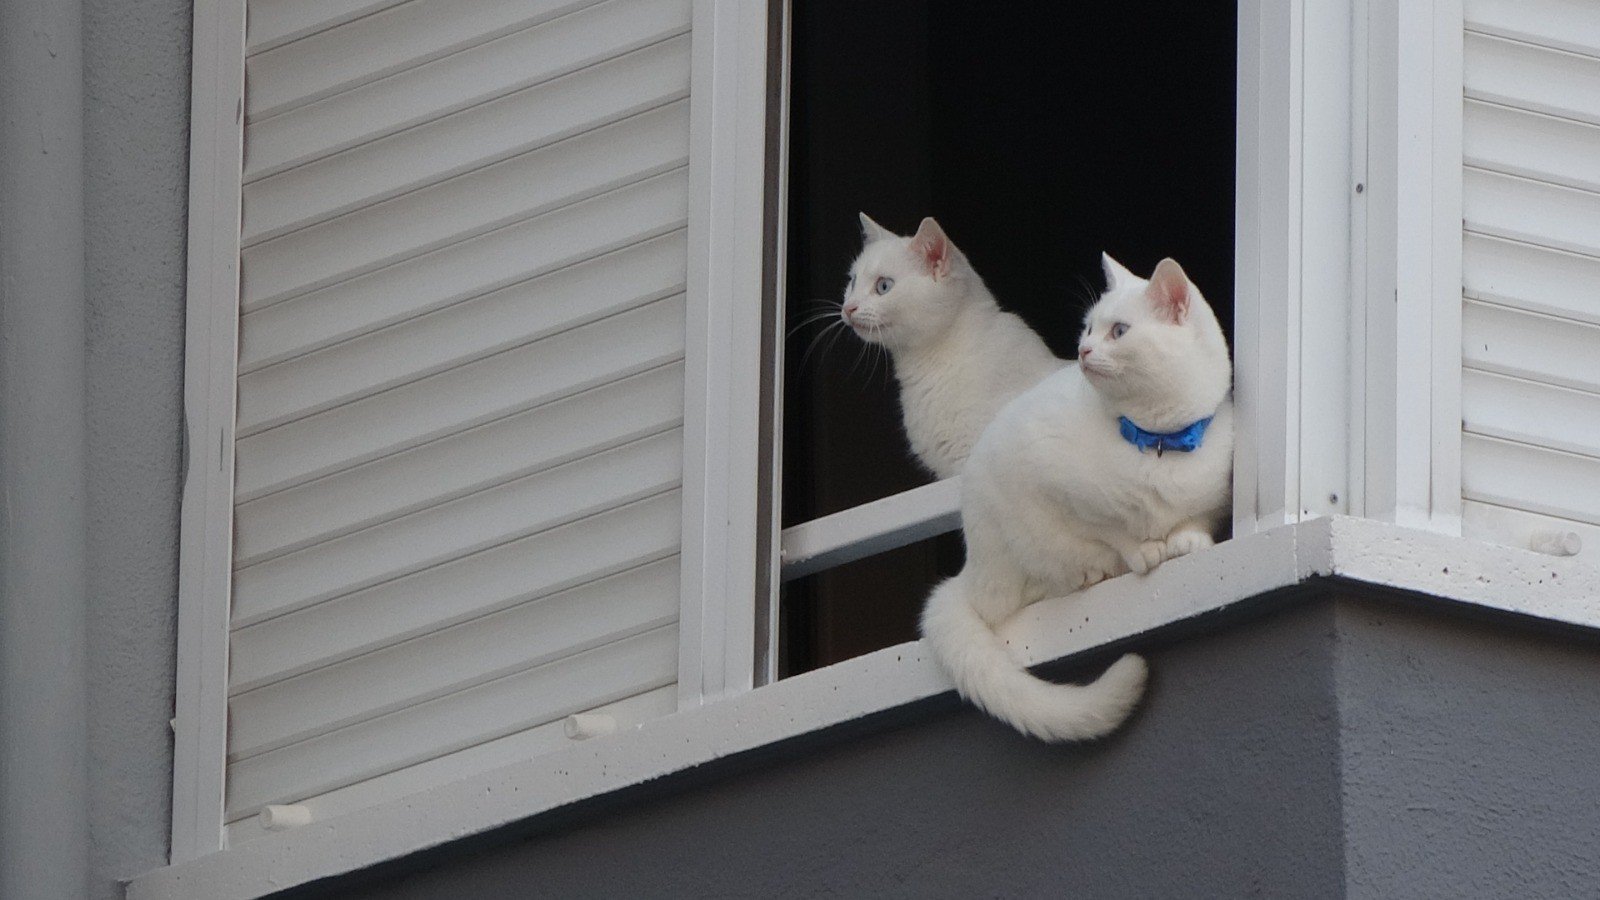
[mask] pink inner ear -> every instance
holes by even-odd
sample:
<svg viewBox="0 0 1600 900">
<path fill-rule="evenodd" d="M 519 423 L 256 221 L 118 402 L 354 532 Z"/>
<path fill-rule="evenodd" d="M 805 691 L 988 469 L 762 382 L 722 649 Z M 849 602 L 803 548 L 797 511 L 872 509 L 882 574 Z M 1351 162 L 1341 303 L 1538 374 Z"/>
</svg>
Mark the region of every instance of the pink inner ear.
<svg viewBox="0 0 1600 900">
<path fill-rule="evenodd" d="M 911 249 L 922 257 L 933 277 L 937 279 L 946 276 L 950 271 L 953 248 L 948 238 L 933 219 L 927 217 L 922 223 L 912 240 Z"/>
<path fill-rule="evenodd" d="M 1160 313 L 1175 324 L 1182 324 L 1188 316 L 1190 309 L 1189 283 L 1187 277 L 1178 264 L 1170 260 L 1164 260 L 1152 275 L 1147 290 L 1147 295 Z"/>
</svg>

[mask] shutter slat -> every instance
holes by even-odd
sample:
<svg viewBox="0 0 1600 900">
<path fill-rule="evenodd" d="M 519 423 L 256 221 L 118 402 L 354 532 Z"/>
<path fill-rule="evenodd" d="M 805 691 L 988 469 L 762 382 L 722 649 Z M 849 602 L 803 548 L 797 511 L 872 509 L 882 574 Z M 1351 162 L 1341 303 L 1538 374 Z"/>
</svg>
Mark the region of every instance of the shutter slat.
<svg viewBox="0 0 1600 900">
<path fill-rule="evenodd" d="M 1528 244 L 1469 233 L 1463 237 L 1463 276 L 1465 297 L 1524 310 L 1569 318 L 1600 325 L 1600 292 L 1591 287 L 1600 283 L 1600 259 L 1543 248 Z"/>
<path fill-rule="evenodd" d="M 1466 228 L 1471 231 L 1593 256 L 1600 256 L 1600 194 L 1469 168 L 1464 172 L 1463 209 Z"/>
<path fill-rule="evenodd" d="M 246 373 L 469 299 L 532 279 L 544 274 L 682 228 L 687 220 L 687 176 L 679 169 L 599 196 L 263 309 L 244 312 L 241 328 L 240 371 Z"/>
<path fill-rule="evenodd" d="M 246 246 L 518 155 L 688 96 L 689 36 L 682 36 L 386 137 L 245 185 L 244 189 L 242 239 Z"/>
<path fill-rule="evenodd" d="M 1466 364 L 1474 368 L 1587 391 L 1600 391 L 1600 327 L 1491 305 L 1469 300 L 1464 306 L 1463 327 L 1463 357 Z"/>
<path fill-rule="evenodd" d="M 1464 45 L 1464 83 L 1467 97 L 1578 120 L 1600 125 L 1600 59 L 1468 32 Z"/>
<path fill-rule="evenodd" d="M 259 592 L 296 606 L 310 605 L 460 559 L 622 505 L 676 488 L 681 478 L 681 431 L 675 429 L 475 493 L 237 571 L 235 578 L 239 592 Z M 246 649 L 236 657 L 236 677 L 241 685 L 255 678 L 255 655 Z M 272 631 L 281 620 L 271 620 L 255 627 Z M 290 655 L 304 652 L 303 648 L 279 648 Z"/>
<path fill-rule="evenodd" d="M 1472 434 L 1464 434 L 1462 449 L 1463 496 L 1469 499 L 1600 525 L 1600 459 Z"/>
<path fill-rule="evenodd" d="M 229 766 L 227 815 L 232 818 L 250 814 L 266 803 L 289 802 L 565 716 L 667 684 L 676 677 L 678 649 L 675 624 L 617 642 L 242 761 Z"/>
<path fill-rule="evenodd" d="M 1534 444 L 1600 458 L 1600 395 L 1518 379 L 1468 368 L 1463 372 L 1463 425 L 1468 432 Z"/>
<path fill-rule="evenodd" d="M 681 425 L 683 417 L 683 364 L 673 363 L 290 489 L 238 506 L 234 536 L 236 566 L 244 567 L 329 539 Z M 234 610 L 235 625 L 250 624 L 261 612 L 243 601 Z"/>
<path fill-rule="evenodd" d="M 1464 500 L 1463 505 L 1463 532 L 1488 542 L 1525 549 L 1535 549 L 1536 537 L 1548 540 L 1550 536 L 1572 532 L 1579 536 L 1582 547 L 1577 557 L 1587 560 L 1600 559 L 1600 527 L 1575 520 L 1555 517 L 1474 500 Z"/>
<path fill-rule="evenodd" d="M 234 696 L 229 704 L 235 725 L 230 737 L 230 761 L 245 758 L 416 704 L 668 624 L 676 620 L 678 565 L 673 557 L 419 637 L 410 641 Z"/>
<path fill-rule="evenodd" d="M 610 0 L 602 3 L 260 121 L 249 130 L 245 151 L 244 179 L 249 182 L 370 141 L 577 70 L 688 31 L 690 5 L 688 0 L 640 2 L 633 0 Z"/>
<path fill-rule="evenodd" d="M 1600 16 L 1596 16 L 1593 0 L 1466 0 L 1464 12 L 1468 30 L 1486 33 L 1594 56 L 1600 54 Z"/>
<path fill-rule="evenodd" d="M 1465 162 L 1473 167 L 1545 181 L 1593 192 L 1600 191 L 1600 127 L 1469 99 L 1465 104 L 1463 137 Z"/>
<path fill-rule="evenodd" d="M 401 3 L 407 0 L 251 0 L 248 9 L 246 55 L 253 55 Z"/>
<path fill-rule="evenodd" d="M 237 429 L 245 436 L 544 337 L 684 292 L 686 246 L 681 230 L 469 301 L 240 376 Z"/>
<path fill-rule="evenodd" d="M 587 5 L 594 0 L 414 0 L 312 34 L 291 43 L 251 55 L 247 60 L 246 117 L 251 122 L 426 62 Z"/>
<path fill-rule="evenodd" d="M 635 309 L 268 430 L 238 441 L 236 497 L 242 502 L 395 452 L 682 358 L 684 341 L 684 297 L 680 295 Z"/>
</svg>

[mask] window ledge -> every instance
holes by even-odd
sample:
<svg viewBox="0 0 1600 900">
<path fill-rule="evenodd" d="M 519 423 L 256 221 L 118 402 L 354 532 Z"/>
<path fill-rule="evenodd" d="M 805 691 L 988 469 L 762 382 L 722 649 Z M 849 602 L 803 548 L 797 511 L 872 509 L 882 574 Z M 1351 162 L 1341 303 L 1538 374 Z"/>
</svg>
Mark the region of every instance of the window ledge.
<svg viewBox="0 0 1600 900">
<path fill-rule="evenodd" d="M 137 877 L 128 884 L 128 900 L 252 898 L 360 869 L 536 816 L 551 810 L 949 691 L 951 686 L 919 641 L 880 651 L 477 776 L 263 838 Z M 1203 553 L 1172 561 L 1147 576 L 1117 578 L 1069 598 L 1035 604 L 1003 630 L 1031 664 L 1073 655 L 1208 613 L 1319 577 L 1332 577 L 1438 596 L 1451 601 L 1589 628 L 1600 628 L 1600 569 L 1586 563 L 1359 519 L 1335 516 L 1282 527 L 1230 541 Z"/>
</svg>

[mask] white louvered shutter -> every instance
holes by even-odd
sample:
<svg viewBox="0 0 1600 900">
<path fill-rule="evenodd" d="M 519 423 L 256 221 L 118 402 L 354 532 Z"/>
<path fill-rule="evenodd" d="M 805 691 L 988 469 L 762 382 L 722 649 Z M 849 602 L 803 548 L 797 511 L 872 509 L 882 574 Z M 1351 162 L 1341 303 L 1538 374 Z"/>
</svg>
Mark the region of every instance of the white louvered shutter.
<svg viewBox="0 0 1600 900">
<path fill-rule="evenodd" d="M 561 720 L 570 713 L 603 708 L 626 725 L 676 708 L 683 433 L 690 2 L 686 0 L 250 0 L 248 28 L 235 527 L 226 815 L 235 842 L 260 833 L 252 817 L 265 803 L 305 803 L 326 816 L 530 756 L 564 743 Z"/>
<path fill-rule="evenodd" d="M 1527 547 L 1538 533 L 1578 532 L 1588 555 L 1600 551 L 1600 6 L 1583 0 L 1467 0 L 1464 57 L 1464 177 L 1463 448 L 1464 527 L 1466 534 Z"/>
</svg>

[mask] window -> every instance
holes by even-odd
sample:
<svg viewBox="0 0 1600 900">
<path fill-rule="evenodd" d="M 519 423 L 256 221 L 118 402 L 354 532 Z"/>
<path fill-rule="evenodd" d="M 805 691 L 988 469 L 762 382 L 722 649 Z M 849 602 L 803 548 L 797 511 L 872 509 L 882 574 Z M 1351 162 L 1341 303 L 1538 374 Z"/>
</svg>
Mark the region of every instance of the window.
<svg viewBox="0 0 1600 900">
<path fill-rule="evenodd" d="M 883 353 L 850 335 L 816 347 L 824 326 L 812 320 L 820 299 L 838 300 L 848 266 L 859 249 L 858 209 L 901 234 L 911 233 L 924 215 L 935 215 L 1005 307 L 1023 316 L 1060 357 L 1074 355 L 1081 314 L 1101 283 L 1099 255 L 1103 249 L 1143 274 L 1168 254 L 1181 261 L 1232 333 L 1236 11 L 1228 5 L 1190 4 L 1164 9 L 1161 17 L 1121 5 L 918 3 L 874 4 L 794 0 L 790 21 L 786 313 L 790 330 L 784 354 L 782 519 L 791 545 L 850 527 L 847 511 L 916 488 L 930 480 L 911 458 L 901 431 L 897 388 Z M 930 586 L 962 565 L 960 535 L 947 532 L 818 571 L 815 560 L 788 567 L 781 602 L 780 674 L 792 674 L 916 637 L 916 618 Z M 909 536 L 957 524 L 949 515 Z"/>
</svg>

